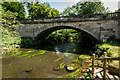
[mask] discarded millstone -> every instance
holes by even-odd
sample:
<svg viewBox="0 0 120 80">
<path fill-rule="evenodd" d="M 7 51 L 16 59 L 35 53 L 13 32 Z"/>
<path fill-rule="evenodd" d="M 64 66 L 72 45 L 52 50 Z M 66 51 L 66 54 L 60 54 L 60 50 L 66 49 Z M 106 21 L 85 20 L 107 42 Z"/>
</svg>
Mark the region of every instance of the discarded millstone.
<svg viewBox="0 0 120 80">
<path fill-rule="evenodd" d="M 67 70 L 69 71 L 73 71 L 75 69 L 71 66 L 67 66 Z"/>
<path fill-rule="evenodd" d="M 59 65 L 58 67 L 54 67 L 53 70 L 58 71 L 60 69 Z"/>
<path fill-rule="evenodd" d="M 23 71 L 28 72 L 30 72 L 34 69 L 32 68 L 27 68 Z"/>
</svg>

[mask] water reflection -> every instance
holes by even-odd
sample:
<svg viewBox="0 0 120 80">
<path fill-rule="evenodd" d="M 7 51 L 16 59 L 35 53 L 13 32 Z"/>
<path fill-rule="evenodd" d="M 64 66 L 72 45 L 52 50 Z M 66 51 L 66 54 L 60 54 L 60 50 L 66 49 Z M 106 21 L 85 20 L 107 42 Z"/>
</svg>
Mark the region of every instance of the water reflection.
<svg viewBox="0 0 120 80">
<path fill-rule="evenodd" d="M 91 50 L 91 48 L 85 48 L 81 47 L 81 45 L 77 43 L 63 43 L 59 44 L 47 45 L 43 45 L 38 49 L 42 49 L 50 51 L 54 51 L 58 54 L 60 53 L 58 52 L 62 52 L 73 53 L 82 54 L 89 53 Z"/>
</svg>

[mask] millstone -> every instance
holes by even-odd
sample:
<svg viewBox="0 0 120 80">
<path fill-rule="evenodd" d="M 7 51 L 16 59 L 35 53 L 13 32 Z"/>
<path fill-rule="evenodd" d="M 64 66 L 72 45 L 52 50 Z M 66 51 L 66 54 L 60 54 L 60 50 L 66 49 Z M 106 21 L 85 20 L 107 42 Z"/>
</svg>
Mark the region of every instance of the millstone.
<svg viewBox="0 0 120 80">
<path fill-rule="evenodd" d="M 69 71 L 73 71 L 75 69 L 71 66 L 67 66 L 67 70 Z"/>
<path fill-rule="evenodd" d="M 28 72 L 29 72 L 33 70 L 33 68 L 27 68 L 23 71 Z"/>
</svg>

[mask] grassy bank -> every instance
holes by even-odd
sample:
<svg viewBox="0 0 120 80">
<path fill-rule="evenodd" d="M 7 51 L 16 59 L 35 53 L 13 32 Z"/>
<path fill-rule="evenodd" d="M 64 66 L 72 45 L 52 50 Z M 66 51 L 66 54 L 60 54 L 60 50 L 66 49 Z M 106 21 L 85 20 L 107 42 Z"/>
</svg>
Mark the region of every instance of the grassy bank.
<svg viewBox="0 0 120 80">
<path fill-rule="evenodd" d="M 120 41 L 116 39 L 112 39 L 112 40 L 105 41 L 101 44 L 98 44 L 95 46 L 96 48 L 95 54 L 98 55 L 95 57 L 99 57 L 105 52 L 107 52 L 107 56 L 110 57 L 119 57 L 120 53 Z M 119 66 L 119 61 L 110 61 L 110 64 L 117 66 Z"/>
</svg>

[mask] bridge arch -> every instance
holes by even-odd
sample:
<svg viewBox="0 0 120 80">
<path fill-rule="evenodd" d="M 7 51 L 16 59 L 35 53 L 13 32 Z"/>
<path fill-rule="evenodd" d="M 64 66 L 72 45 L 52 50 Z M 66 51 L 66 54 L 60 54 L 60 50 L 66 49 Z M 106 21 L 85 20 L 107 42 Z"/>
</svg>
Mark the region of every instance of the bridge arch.
<svg viewBox="0 0 120 80">
<path fill-rule="evenodd" d="M 99 41 L 99 40 L 98 36 L 93 35 L 95 34 L 89 33 L 91 32 L 85 29 L 77 28 L 74 26 L 53 26 L 55 27 L 48 28 L 42 31 L 39 31 L 35 37 L 35 39 L 43 39 L 47 37 L 48 35 L 57 30 L 64 29 L 72 29 L 77 31 L 83 34 L 87 34 L 88 35 L 93 39 L 97 41 Z"/>
</svg>

